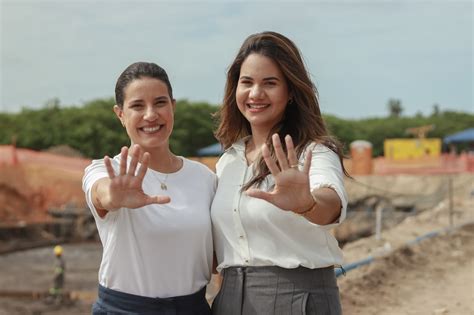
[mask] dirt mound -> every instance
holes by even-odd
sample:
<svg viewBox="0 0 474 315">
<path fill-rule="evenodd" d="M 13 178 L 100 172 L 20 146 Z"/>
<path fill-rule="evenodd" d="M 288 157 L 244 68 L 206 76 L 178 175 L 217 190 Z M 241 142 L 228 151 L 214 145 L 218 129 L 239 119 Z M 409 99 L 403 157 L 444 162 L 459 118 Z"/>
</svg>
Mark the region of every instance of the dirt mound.
<svg viewBox="0 0 474 315">
<path fill-rule="evenodd" d="M 69 156 L 77 156 L 80 154 L 69 147 L 63 146 L 52 148 L 50 151 L 68 156 L 63 156 L 47 152 L 40 152 L 26 149 L 22 149 L 9 145 L 0 145 L 0 222 L 5 226 L 23 221 L 27 224 L 33 222 L 44 221 L 49 219 L 47 212 L 51 208 L 62 209 L 67 207 L 84 208 L 86 205 L 81 184 L 84 168 L 90 163 L 90 159 Z"/>
<path fill-rule="evenodd" d="M 75 149 L 67 145 L 59 145 L 57 146 L 51 147 L 44 151 L 45 152 L 68 157 L 74 157 L 83 158 L 84 156 L 82 153 Z"/>
<path fill-rule="evenodd" d="M 425 240 L 413 246 L 399 248 L 388 256 L 378 259 L 369 266 L 362 267 L 339 281 L 344 311 L 349 314 L 472 314 L 474 310 L 472 301 L 474 274 L 471 269 L 474 261 L 474 249 L 471 245 L 474 239 L 474 224 L 469 224 L 458 230 Z"/>
</svg>

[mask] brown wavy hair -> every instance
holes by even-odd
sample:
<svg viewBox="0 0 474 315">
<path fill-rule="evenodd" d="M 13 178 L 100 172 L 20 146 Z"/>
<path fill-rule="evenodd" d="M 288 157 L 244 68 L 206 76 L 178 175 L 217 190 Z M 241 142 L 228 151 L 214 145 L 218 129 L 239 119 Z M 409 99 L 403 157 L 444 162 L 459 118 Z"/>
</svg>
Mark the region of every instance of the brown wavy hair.
<svg viewBox="0 0 474 315">
<path fill-rule="evenodd" d="M 342 163 L 343 154 L 341 145 L 334 137 L 330 136 L 323 120 L 320 110 L 318 98 L 318 92 L 307 71 L 300 51 L 292 41 L 279 33 L 268 31 L 251 35 L 243 43 L 237 55 L 228 70 L 224 96 L 222 106 L 216 114 L 219 121 L 219 125 L 215 135 L 225 149 L 229 148 L 233 143 L 251 134 L 251 128 L 249 123 L 239 110 L 236 101 L 236 92 L 242 64 L 250 54 L 260 54 L 273 60 L 280 68 L 287 82 L 291 101 L 287 105 L 283 119 L 272 128 L 267 137 L 266 142 L 273 157 L 275 156 L 271 140 L 272 134 L 278 133 L 282 142 L 283 147 L 286 153 L 284 137 L 288 134 L 292 137 L 298 158 L 304 151 L 307 145 L 314 141 L 325 145 L 339 156 L 344 174 L 349 176 Z M 256 161 L 256 171 L 254 177 L 242 187 L 242 191 L 254 186 L 258 187 L 270 172 L 261 154 Z"/>
</svg>

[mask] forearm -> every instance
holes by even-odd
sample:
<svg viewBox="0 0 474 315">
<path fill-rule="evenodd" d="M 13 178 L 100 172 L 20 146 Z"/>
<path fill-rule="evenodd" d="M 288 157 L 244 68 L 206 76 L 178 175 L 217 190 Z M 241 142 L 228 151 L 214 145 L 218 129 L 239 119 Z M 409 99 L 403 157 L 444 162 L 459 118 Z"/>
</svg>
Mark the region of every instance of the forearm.
<svg viewBox="0 0 474 315">
<path fill-rule="evenodd" d="M 311 208 L 306 210 L 302 215 L 306 219 L 311 222 L 320 225 L 326 225 L 334 222 L 340 216 L 341 210 L 341 201 L 337 193 L 333 189 L 324 187 L 312 191 L 314 198 L 314 202 Z"/>
<path fill-rule="evenodd" d="M 117 210 L 111 205 L 111 201 L 110 190 L 108 189 L 110 182 L 110 178 L 103 178 L 94 183 L 92 188 L 91 195 L 92 202 L 96 210 L 100 217 L 104 217 L 108 211 L 112 211 Z"/>
</svg>

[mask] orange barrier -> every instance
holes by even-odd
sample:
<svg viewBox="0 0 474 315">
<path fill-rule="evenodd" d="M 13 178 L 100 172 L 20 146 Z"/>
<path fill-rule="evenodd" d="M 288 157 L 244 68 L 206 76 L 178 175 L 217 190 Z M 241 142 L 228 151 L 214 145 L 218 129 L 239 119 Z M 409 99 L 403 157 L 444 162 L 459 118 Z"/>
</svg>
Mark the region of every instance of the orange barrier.
<svg viewBox="0 0 474 315">
<path fill-rule="evenodd" d="M 0 219 L 1 223 L 24 221 L 29 223 L 50 220 L 46 210 L 53 208 L 63 208 L 67 205 L 73 205 L 80 208 L 86 206 L 81 184 L 84 168 L 91 163 L 89 159 L 66 157 L 44 152 L 16 148 L 11 146 L 0 146 Z"/>
<path fill-rule="evenodd" d="M 374 158 L 374 174 L 379 175 L 408 174 L 450 174 L 457 173 L 474 172 L 474 155 L 465 153 L 458 156 L 450 154 L 443 154 L 439 157 L 427 157 L 402 161 L 395 161 L 386 159 L 383 157 Z"/>
<path fill-rule="evenodd" d="M 17 149 L 13 146 L 0 146 L 0 221 L 4 222 L 24 220 L 28 222 L 48 220 L 47 210 L 51 208 L 63 208 L 67 205 L 73 205 L 77 207 L 86 207 L 84 196 L 81 183 L 84 169 L 90 163 L 89 159 L 67 157 L 45 152 L 41 152 L 25 149 Z M 406 174 L 441 174 L 474 172 L 474 155 L 464 153 L 459 156 L 444 154 L 437 158 L 422 158 L 396 162 L 380 157 L 371 160 L 372 174 L 379 175 Z M 190 157 L 204 164 L 214 171 L 218 157 Z M 356 159 L 343 161 L 346 169 L 351 170 Z M 368 155 L 363 151 L 363 165 L 367 167 Z M 352 175 L 361 175 L 369 170 L 364 168 L 361 173 Z"/>
</svg>

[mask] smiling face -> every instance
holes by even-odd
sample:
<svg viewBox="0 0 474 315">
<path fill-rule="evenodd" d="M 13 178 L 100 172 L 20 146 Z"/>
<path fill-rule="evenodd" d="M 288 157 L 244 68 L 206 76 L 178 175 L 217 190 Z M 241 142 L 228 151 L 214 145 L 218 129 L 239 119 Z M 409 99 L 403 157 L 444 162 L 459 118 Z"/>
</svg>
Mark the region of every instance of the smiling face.
<svg viewBox="0 0 474 315">
<path fill-rule="evenodd" d="M 124 88 L 124 96 L 123 109 L 116 105 L 114 111 L 125 127 L 132 144 L 138 144 L 146 151 L 150 151 L 164 146 L 168 147 L 168 141 L 173 129 L 175 101 L 170 97 L 167 85 L 163 81 L 153 78 L 143 77 L 132 81 Z"/>
<path fill-rule="evenodd" d="M 240 111 L 250 124 L 253 133 L 258 130 L 266 133 L 270 132 L 271 128 L 281 121 L 283 117 L 290 97 L 287 83 L 285 77 L 276 63 L 271 59 L 261 54 L 253 53 L 248 56 L 242 64 L 240 71 L 239 79 L 236 91 L 236 99 L 237 105 Z"/>
</svg>

